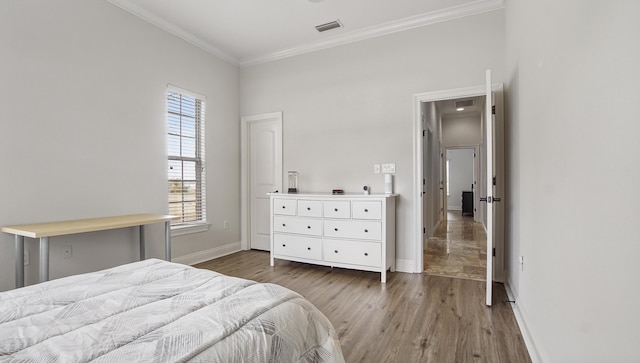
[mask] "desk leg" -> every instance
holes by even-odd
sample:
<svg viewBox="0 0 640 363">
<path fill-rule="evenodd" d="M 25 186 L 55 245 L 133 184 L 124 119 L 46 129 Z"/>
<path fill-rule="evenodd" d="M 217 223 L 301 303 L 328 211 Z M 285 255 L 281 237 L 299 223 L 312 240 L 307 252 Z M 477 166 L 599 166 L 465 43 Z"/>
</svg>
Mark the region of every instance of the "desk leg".
<svg viewBox="0 0 640 363">
<path fill-rule="evenodd" d="M 15 264 L 15 284 L 16 288 L 24 287 L 24 236 L 15 235 L 15 253 L 16 257 Z"/>
<path fill-rule="evenodd" d="M 166 221 L 168 222 L 165 222 L 165 256 L 167 261 L 171 262 L 171 236 L 170 221 Z"/>
<path fill-rule="evenodd" d="M 144 260 L 145 258 L 145 236 L 144 225 L 140 225 L 139 228 L 139 234 L 140 254 L 140 261 Z"/>
<path fill-rule="evenodd" d="M 40 237 L 39 256 L 39 266 L 40 270 L 39 272 L 40 282 L 44 282 L 49 280 L 49 237 Z"/>
</svg>

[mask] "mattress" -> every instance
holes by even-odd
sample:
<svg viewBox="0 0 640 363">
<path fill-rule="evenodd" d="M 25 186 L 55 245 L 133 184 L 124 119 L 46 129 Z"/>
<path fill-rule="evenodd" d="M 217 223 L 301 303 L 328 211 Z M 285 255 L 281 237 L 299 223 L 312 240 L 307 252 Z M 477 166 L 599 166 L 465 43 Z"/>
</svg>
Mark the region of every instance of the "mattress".
<svg viewBox="0 0 640 363">
<path fill-rule="evenodd" d="M 101 271 L 67 277 L 0 293 L 0 361 L 39 362 L 280 362 L 344 362 L 339 341 L 331 323 L 318 309 L 300 295 L 279 285 L 255 282 L 157 259 L 150 259 Z"/>
</svg>

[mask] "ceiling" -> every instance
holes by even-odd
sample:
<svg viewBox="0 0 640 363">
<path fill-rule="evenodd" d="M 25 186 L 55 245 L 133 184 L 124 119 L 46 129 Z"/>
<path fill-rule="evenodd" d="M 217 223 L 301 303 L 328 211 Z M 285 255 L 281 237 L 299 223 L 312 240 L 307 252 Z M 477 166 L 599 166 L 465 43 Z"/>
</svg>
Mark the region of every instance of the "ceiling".
<svg viewBox="0 0 640 363">
<path fill-rule="evenodd" d="M 236 65 L 247 66 L 300 54 L 448 20 L 503 8 L 505 0 L 179 0 L 106 0 L 111 3 L 191 43 Z M 344 27 L 319 33 L 314 26 L 338 20 Z"/>
<path fill-rule="evenodd" d="M 440 101 L 436 102 L 442 117 L 445 118 L 461 116 L 468 116 L 471 114 L 479 116 L 484 109 L 485 103 L 485 96 L 479 96 L 475 97 L 467 97 L 456 99 L 452 99 Z M 455 104 L 461 101 L 469 101 L 470 105 L 463 105 L 462 110 L 458 110 L 459 104 Z"/>
</svg>

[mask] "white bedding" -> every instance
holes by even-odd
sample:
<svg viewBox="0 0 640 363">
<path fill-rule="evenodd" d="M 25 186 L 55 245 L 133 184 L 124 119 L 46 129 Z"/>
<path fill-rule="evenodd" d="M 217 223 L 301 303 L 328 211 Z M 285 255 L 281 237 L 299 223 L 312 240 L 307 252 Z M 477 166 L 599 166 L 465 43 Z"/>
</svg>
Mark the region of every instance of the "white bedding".
<svg viewBox="0 0 640 363">
<path fill-rule="evenodd" d="M 321 312 L 298 294 L 278 285 L 258 283 L 156 259 L 150 259 L 97 272 L 73 276 L 0 293 L 0 361 L 33 362 L 183 362 L 344 362 L 339 342 L 333 326 Z"/>
</svg>

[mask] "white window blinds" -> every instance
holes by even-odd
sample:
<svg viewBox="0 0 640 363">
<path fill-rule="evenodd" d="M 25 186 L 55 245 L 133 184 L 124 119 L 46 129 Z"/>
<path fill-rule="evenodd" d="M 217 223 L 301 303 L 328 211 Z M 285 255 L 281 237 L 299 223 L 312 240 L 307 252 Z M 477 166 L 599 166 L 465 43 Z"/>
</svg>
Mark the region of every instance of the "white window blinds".
<svg viewBox="0 0 640 363">
<path fill-rule="evenodd" d="M 172 223 L 174 225 L 186 225 L 206 221 L 205 190 L 205 159 L 204 124 L 205 106 L 204 97 L 170 86 L 167 93 L 168 153 L 168 188 L 169 214 L 181 217 Z"/>
</svg>

